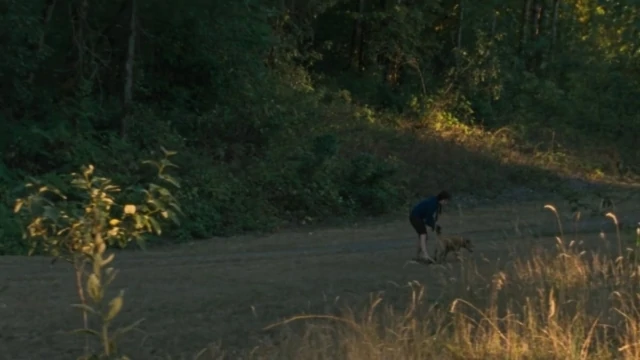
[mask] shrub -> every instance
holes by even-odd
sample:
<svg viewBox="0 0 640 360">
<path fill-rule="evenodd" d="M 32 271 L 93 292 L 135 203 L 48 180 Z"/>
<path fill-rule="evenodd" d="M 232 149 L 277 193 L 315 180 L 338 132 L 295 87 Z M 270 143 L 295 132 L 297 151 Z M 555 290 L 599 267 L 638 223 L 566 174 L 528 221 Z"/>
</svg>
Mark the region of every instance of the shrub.
<svg viewBox="0 0 640 360">
<path fill-rule="evenodd" d="M 123 291 L 106 304 L 105 293 L 118 272 L 110 266 L 116 255 L 107 248 L 115 245 L 123 247 L 132 241 L 142 242 L 146 233 L 162 233 L 158 219 L 170 219 L 176 222 L 181 211 L 175 198 L 164 184 L 149 183 L 146 187 L 132 186 L 123 189 L 113 183 L 109 178 L 96 176 L 93 164 L 84 167 L 81 173 L 72 173 L 70 183 L 73 194 L 67 195 L 51 185 L 46 185 L 35 179 L 25 185 L 32 193 L 16 201 L 14 210 L 26 224 L 24 237 L 29 242 L 30 254 L 41 253 L 54 256 L 54 260 L 61 258 L 72 264 L 75 270 L 76 286 L 80 304 L 74 305 L 82 311 L 83 327 L 76 332 L 92 336 L 99 346 L 90 347 L 87 337 L 83 359 L 127 359 L 117 347 L 118 338 L 138 326 L 139 322 L 111 331 L 111 324 L 123 307 Z M 167 159 L 175 153 L 163 149 L 165 157 L 159 161 L 145 161 L 157 169 L 157 176 L 164 183 L 178 187 L 177 180 L 165 173 L 165 169 L 176 166 Z M 94 319 L 99 323 L 90 325 L 90 319 Z M 122 202 L 123 199 L 136 199 L 132 202 Z"/>
</svg>

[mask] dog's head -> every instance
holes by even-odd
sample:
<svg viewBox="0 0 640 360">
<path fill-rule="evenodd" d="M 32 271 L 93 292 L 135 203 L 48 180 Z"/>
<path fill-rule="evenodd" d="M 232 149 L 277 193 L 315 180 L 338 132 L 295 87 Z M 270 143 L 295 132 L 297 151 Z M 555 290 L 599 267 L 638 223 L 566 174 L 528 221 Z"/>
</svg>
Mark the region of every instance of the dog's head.
<svg viewBox="0 0 640 360">
<path fill-rule="evenodd" d="M 466 248 L 469 252 L 473 252 L 473 245 L 470 239 L 468 238 L 463 238 L 461 247 L 462 247 Z"/>
</svg>

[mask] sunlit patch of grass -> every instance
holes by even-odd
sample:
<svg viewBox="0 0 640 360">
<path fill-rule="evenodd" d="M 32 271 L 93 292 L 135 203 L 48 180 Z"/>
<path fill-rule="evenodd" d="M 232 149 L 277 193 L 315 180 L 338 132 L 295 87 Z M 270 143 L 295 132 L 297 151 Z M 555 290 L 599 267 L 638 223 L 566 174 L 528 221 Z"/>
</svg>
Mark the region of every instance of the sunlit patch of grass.
<svg viewBox="0 0 640 360">
<path fill-rule="evenodd" d="M 432 111 L 428 117 L 422 122 L 421 130 L 417 131 L 418 136 L 454 143 L 472 151 L 478 151 L 491 156 L 507 165 L 526 165 L 572 175 L 580 175 L 591 180 L 609 179 L 614 176 L 615 171 L 608 171 L 615 167 L 615 158 L 613 154 L 615 147 L 608 144 L 595 145 L 592 139 L 588 139 L 577 133 L 561 134 L 555 130 L 540 130 L 541 134 L 536 135 L 535 139 L 529 134 L 516 127 L 506 126 L 496 129 L 491 129 L 469 124 L 458 119 L 446 111 Z M 409 120 L 397 121 L 398 128 L 404 130 L 415 129 L 415 121 Z M 628 152 L 624 154 L 636 158 L 633 154 Z"/>
<path fill-rule="evenodd" d="M 640 358 L 640 268 L 619 256 L 582 250 L 579 240 L 558 237 L 554 249 L 535 248 L 529 256 L 514 259 L 503 269 L 496 268 L 492 277 L 482 276 L 473 263 L 467 264 L 456 284 L 450 285 L 455 292 L 448 301 L 434 302 L 426 287 L 419 283 L 409 283 L 407 303 L 403 306 L 387 302 L 383 296 L 375 296 L 361 312 L 347 308 L 336 314 L 296 316 L 270 326 L 266 330 L 280 330 L 277 341 L 264 343 L 253 351 L 249 357 L 260 359 L 402 359 L 633 359 Z"/>
<path fill-rule="evenodd" d="M 340 140 L 340 156 L 348 157 L 352 154 L 363 152 L 385 159 L 390 159 L 400 170 L 396 183 L 406 183 L 404 187 L 410 192 L 420 189 L 439 188 L 443 182 L 460 192 L 493 193 L 514 185 L 541 188 L 563 188 L 566 183 L 559 181 L 562 177 L 574 177 L 602 182 L 612 182 L 629 181 L 634 173 L 628 172 L 622 179 L 617 172 L 614 153 L 621 152 L 627 164 L 637 163 L 638 156 L 630 151 L 616 150 L 616 145 L 600 143 L 583 134 L 553 129 L 533 129 L 515 125 L 494 129 L 472 123 L 472 115 L 449 110 L 457 103 L 450 99 L 435 99 L 425 107 L 418 106 L 419 110 L 402 114 L 373 110 L 357 103 L 334 105 L 321 114 L 324 124 L 333 131 Z"/>
</svg>

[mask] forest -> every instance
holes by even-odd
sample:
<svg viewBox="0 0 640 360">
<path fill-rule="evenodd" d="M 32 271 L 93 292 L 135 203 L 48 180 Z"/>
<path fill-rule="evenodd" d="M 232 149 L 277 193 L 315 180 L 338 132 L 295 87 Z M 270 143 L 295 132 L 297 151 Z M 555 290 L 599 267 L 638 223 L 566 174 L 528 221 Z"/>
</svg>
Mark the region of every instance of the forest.
<svg viewBox="0 0 640 360">
<path fill-rule="evenodd" d="M 184 212 L 180 226 L 170 227 L 164 236 L 179 241 L 256 231 L 274 231 L 292 224 L 311 223 L 338 217 L 375 216 L 405 209 L 408 203 L 445 187 L 452 193 L 492 197 L 509 186 L 556 187 L 566 178 L 630 180 L 639 172 L 640 100 L 640 0 L 528 0 L 484 1 L 452 0 L 231 0 L 170 2 L 153 0 L 5 0 L 0 3 L 0 183 L 0 254 L 26 253 L 13 204 L 27 178 L 37 178 L 69 192 L 68 175 L 89 164 L 121 185 L 135 185 L 149 176 L 141 161 L 159 156 L 162 148 L 177 152 L 173 174 L 182 184 L 175 194 Z"/>
</svg>

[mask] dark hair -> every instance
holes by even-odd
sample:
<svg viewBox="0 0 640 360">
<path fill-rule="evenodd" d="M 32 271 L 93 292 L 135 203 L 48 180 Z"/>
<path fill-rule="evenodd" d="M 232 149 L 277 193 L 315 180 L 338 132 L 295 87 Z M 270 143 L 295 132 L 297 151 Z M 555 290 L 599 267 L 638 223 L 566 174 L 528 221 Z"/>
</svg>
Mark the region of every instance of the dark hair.
<svg viewBox="0 0 640 360">
<path fill-rule="evenodd" d="M 445 200 L 450 200 L 451 198 L 451 194 L 448 192 L 444 190 L 437 195 L 437 199 L 438 201 Z"/>
<path fill-rule="evenodd" d="M 450 193 L 444 190 L 437 195 L 438 206 L 437 207 L 437 213 L 438 215 L 442 213 L 442 206 L 440 203 L 441 200 L 449 200 L 452 198 L 451 197 Z"/>
</svg>

